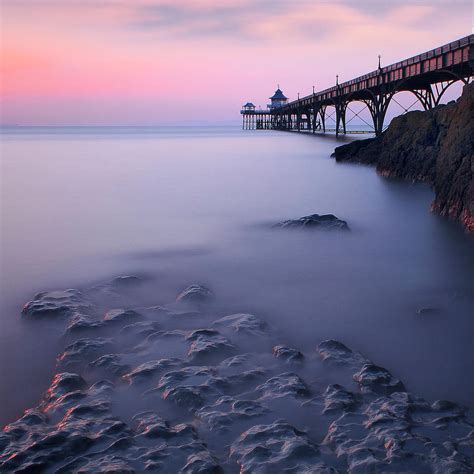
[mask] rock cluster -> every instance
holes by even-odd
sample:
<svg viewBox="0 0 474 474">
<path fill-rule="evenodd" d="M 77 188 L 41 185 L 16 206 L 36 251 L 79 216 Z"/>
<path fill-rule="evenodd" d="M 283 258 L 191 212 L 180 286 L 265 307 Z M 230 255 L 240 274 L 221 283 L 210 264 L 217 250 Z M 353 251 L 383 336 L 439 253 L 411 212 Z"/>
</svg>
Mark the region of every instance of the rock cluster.
<svg viewBox="0 0 474 474">
<path fill-rule="evenodd" d="M 320 473 L 412 472 L 463 473 L 472 472 L 474 465 L 473 426 L 469 411 L 448 401 L 428 402 L 411 394 L 393 374 L 336 340 L 323 341 L 309 354 L 285 344 L 284 336 L 257 316 L 245 313 L 213 315 L 206 298 L 199 297 L 199 310 L 189 313 L 163 306 L 116 309 L 115 293 L 139 284 L 133 278 L 102 286 L 112 298 L 109 309 L 99 311 L 93 302 L 98 290 L 37 295 L 26 311 L 26 316 L 53 315 L 62 324 L 81 310 L 92 324 L 80 334 L 66 329 L 64 350 L 58 358 L 57 371 L 39 406 L 25 411 L 20 419 L 6 426 L 0 435 L 0 472 L 36 472 L 81 473 L 119 472 L 208 473 L 236 472 L 269 474 L 277 472 Z M 330 381 L 321 376 L 326 370 L 331 372 Z"/>
</svg>

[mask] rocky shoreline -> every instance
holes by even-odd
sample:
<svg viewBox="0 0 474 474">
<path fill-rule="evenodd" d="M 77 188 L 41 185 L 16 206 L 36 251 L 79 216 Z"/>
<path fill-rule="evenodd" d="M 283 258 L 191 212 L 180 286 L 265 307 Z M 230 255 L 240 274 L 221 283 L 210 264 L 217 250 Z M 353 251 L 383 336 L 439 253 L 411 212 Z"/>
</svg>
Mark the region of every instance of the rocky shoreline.
<svg viewBox="0 0 474 474">
<path fill-rule="evenodd" d="M 22 316 L 32 324 L 43 324 L 46 318 L 64 329 L 64 350 L 58 355 L 56 373 L 39 406 L 25 411 L 20 419 L 6 426 L 0 436 L 0 472 L 98 473 L 102 472 L 263 473 L 289 472 L 302 473 L 432 472 L 437 473 L 469 473 L 474 469 L 473 419 L 467 409 L 454 403 L 440 400 L 430 403 L 410 393 L 403 383 L 388 371 L 337 340 L 327 340 L 316 344 L 312 353 L 304 353 L 286 343 L 284 334 L 257 315 L 242 313 L 223 314 L 213 305 L 218 296 L 202 285 L 194 284 L 181 291 L 174 302 L 152 306 L 125 305 L 142 284 L 138 277 L 122 276 L 91 288 L 38 293 L 24 308 Z"/>
<path fill-rule="evenodd" d="M 467 231 L 474 233 L 474 83 L 465 86 L 459 100 L 426 112 L 413 111 L 395 118 L 387 129 L 380 137 L 357 141 L 336 148 L 333 155 L 338 162 L 355 162 L 374 165 L 382 176 L 402 178 L 415 182 L 425 182 L 432 186 L 435 192 L 435 198 L 432 204 L 432 210 L 450 219 L 460 221 Z"/>
</svg>

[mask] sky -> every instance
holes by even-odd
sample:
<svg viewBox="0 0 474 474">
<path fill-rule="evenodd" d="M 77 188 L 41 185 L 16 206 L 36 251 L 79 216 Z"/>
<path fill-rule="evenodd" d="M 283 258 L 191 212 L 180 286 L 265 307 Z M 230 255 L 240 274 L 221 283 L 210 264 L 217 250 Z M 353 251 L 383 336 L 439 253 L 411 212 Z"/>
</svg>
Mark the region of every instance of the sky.
<svg viewBox="0 0 474 474">
<path fill-rule="evenodd" d="M 178 0 L 0 0 L 0 123 L 27 125 L 150 125 L 186 123 L 225 123 L 239 120 L 240 106 L 248 100 L 264 107 L 278 84 L 290 99 L 311 93 L 313 84 L 318 91 L 333 86 L 337 73 L 341 82 L 374 70 L 381 53 L 383 66 L 473 33 L 473 0 Z"/>
</svg>

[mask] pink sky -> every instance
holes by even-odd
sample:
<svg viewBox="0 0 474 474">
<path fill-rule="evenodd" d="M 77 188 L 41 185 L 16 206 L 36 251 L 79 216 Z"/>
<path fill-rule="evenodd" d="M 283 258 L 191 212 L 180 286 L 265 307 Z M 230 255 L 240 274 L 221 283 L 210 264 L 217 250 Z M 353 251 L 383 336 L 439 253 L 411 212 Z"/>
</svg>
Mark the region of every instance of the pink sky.
<svg viewBox="0 0 474 474">
<path fill-rule="evenodd" d="M 0 110 L 2 123 L 46 125 L 51 124 L 159 124 L 183 122 L 211 122 L 239 120 L 238 112 L 242 103 L 249 100 L 263 107 L 278 83 L 289 98 L 310 93 L 314 83 L 317 90 L 333 85 L 337 73 L 342 82 L 375 69 L 379 53 L 385 65 L 470 34 L 472 30 L 472 0 L 430 1 L 367 0 L 363 1 L 267 0 L 1 0 Z"/>
</svg>

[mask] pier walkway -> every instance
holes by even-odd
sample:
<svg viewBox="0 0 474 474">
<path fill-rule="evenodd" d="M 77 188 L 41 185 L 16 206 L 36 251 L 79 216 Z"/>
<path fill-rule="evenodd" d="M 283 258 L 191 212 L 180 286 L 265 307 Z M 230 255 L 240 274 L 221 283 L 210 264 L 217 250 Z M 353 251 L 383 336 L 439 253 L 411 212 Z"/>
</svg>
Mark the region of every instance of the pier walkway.
<svg viewBox="0 0 474 474">
<path fill-rule="evenodd" d="M 313 93 L 294 101 L 279 100 L 269 106 L 268 110 L 257 110 L 251 103 L 247 103 L 241 111 L 244 129 L 264 129 L 327 132 L 333 131 L 325 126 L 329 117 L 335 118 L 335 135 L 350 133 L 347 127 L 346 113 L 351 102 L 361 102 L 367 106 L 373 123 L 372 133 L 379 135 L 384 129 L 385 116 L 389 105 L 397 93 L 408 91 L 412 93 L 426 111 L 437 106 L 447 89 L 454 83 L 461 81 L 467 84 L 474 74 L 474 34 L 465 37 L 434 49 L 385 67 L 380 66 L 374 71 L 346 82 L 340 83 L 336 80 L 336 85 L 322 91 Z M 285 98 L 278 87 L 279 97 Z"/>
</svg>

